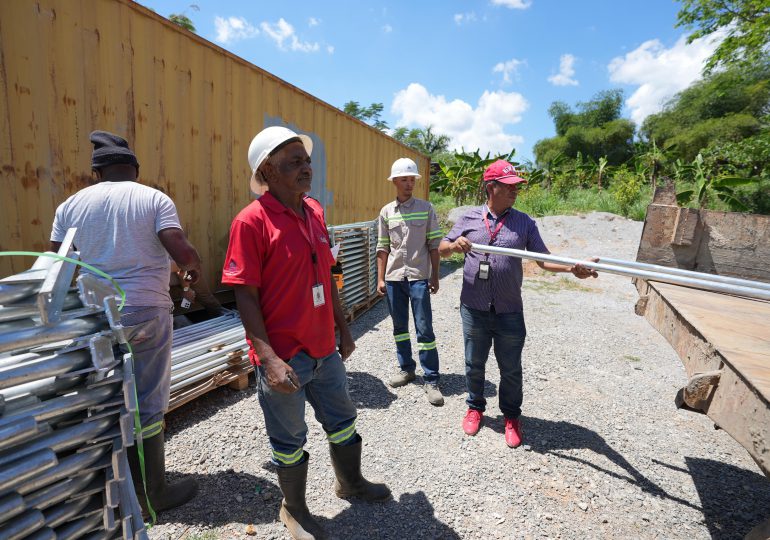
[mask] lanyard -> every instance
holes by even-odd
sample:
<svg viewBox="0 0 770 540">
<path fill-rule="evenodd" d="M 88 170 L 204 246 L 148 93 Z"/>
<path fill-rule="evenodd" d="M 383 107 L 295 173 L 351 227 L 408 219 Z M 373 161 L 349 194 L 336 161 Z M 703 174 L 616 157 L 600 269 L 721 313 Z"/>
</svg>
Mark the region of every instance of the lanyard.
<svg viewBox="0 0 770 540">
<path fill-rule="evenodd" d="M 498 222 L 493 233 L 492 229 L 491 229 L 487 215 L 489 211 L 485 206 L 483 217 L 487 230 L 490 235 L 489 245 L 492 245 L 492 243 L 504 224 L 504 221 L 507 211 L 502 214 L 498 217 Z"/>
<path fill-rule="evenodd" d="M 318 268 L 318 258 L 316 252 L 315 245 L 313 241 L 314 230 L 313 223 L 313 218 L 314 214 L 312 210 L 309 206 L 305 205 L 305 226 L 300 225 L 300 230 L 305 239 L 307 240 L 310 245 L 312 262 L 313 263 L 316 276 L 316 281 L 320 283 Z"/>
</svg>

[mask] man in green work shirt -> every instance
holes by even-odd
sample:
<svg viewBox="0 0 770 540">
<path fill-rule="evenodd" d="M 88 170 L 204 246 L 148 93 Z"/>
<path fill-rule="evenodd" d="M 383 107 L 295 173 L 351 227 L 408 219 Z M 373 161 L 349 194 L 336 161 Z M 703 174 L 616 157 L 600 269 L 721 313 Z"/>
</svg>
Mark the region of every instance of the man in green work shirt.
<svg viewBox="0 0 770 540">
<path fill-rule="evenodd" d="M 442 235 L 433 206 L 429 202 L 414 198 L 412 194 L 416 180 L 421 178 L 415 162 L 407 158 L 400 158 L 393 163 L 389 179 L 393 183 L 397 193 L 396 199 L 383 207 L 378 219 L 377 269 L 378 273 L 378 293 L 387 297 L 389 311 L 393 321 L 393 330 L 400 372 L 392 377 L 388 383 L 393 387 L 400 387 L 414 380 L 416 364 L 412 356 L 409 328 L 409 306 L 411 302 L 417 337 L 420 364 L 423 370 L 424 387 L 430 404 L 442 406 L 444 401 L 438 386 L 439 376 L 439 361 L 433 329 L 430 294 L 435 294 L 439 288 L 439 261 L 438 246 Z"/>
</svg>

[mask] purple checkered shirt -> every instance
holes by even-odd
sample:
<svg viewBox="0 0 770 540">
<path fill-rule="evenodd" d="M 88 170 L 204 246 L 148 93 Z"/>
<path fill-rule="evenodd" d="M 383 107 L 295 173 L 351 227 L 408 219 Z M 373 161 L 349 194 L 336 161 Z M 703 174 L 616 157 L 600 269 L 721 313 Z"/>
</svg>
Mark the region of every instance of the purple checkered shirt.
<svg viewBox="0 0 770 540">
<path fill-rule="evenodd" d="M 482 254 L 471 251 L 465 255 L 461 301 L 466 307 L 489 312 L 493 307 L 496 313 L 514 313 L 523 311 L 521 288 L 523 275 L 521 258 L 490 254 Z M 536 223 L 529 215 L 512 208 L 507 210 L 497 219 L 485 204 L 471 209 L 461 217 L 444 239 L 451 242 L 462 236 L 474 243 L 550 254 L 540 235 Z M 490 275 L 488 280 L 478 279 L 479 262 L 487 259 L 490 263 Z M 494 231 L 499 219 L 504 220 L 502 227 L 492 242 L 483 218 L 483 213 L 487 213 L 490 229 Z"/>
</svg>

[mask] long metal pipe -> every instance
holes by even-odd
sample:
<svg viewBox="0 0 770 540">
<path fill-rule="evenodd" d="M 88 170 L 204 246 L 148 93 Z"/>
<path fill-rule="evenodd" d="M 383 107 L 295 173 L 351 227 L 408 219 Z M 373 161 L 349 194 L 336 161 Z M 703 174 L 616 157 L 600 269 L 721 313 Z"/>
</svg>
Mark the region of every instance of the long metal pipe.
<svg viewBox="0 0 770 540">
<path fill-rule="evenodd" d="M 25 504 L 29 507 L 41 510 L 45 509 L 57 503 L 67 499 L 71 495 L 79 491 L 87 486 L 100 475 L 102 475 L 101 471 L 94 471 L 71 479 L 67 479 L 44 488 L 29 495 L 24 497 Z"/>
<path fill-rule="evenodd" d="M 18 385 L 62 374 L 87 367 L 92 362 L 88 350 L 83 349 L 68 353 L 51 355 L 0 370 L 0 390 Z"/>
<path fill-rule="evenodd" d="M 0 497 L 0 525 L 14 517 L 24 512 L 25 508 L 25 503 L 22 497 L 16 493 L 10 493 L 10 494 Z"/>
<path fill-rule="evenodd" d="M 739 286 L 770 290 L 770 283 L 763 282 L 701 272 L 635 261 L 629 261 L 605 257 L 601 257 L 598 261 L 612 265 L 623 266 L 667 274 L 700 279 Z"/>
<path fill-rule="evenodd" d="M 10 447 L 20 442 L 30 438 L 38 434 L 38 425 L 34 418 L 30 417 L 24 417 L 0 427 L 0 450 Z"/>
<path fill-rule="evenodd" d="M 102 520 L 103 518 L 100 512 L 91 516 L 88 516 L 81 519 L 69 522 L 56 528 L 56 536 L 57 540 L 73 540 L 82 536 L 87 533 L 101 528 Z"/>
<path fill-rule="evenodd" d="M 2 536 L 3 540 L 20 540 L 32 532 L 40 528 L 44 525 L 45 521 L 44 515 L 38 510 L 31 509 L 25 512 L 22 515 L 3 525 L 2 532 Z"/>
<path fill-rule="evenodd" d="M 37 421 L 49 421 L 95 405 L 101 403 L 114 395 L 120 388 L 119 383 L 91 388 L 82 388 L 75 392 L 67 395 L 43 401 L 39 404 L 34 405 L 14 412 L 13 416 L 0 418 L 0 426 L 15 421 L 17 417 L 30 416 Z"/>
<path fill-rule="evenodd" d="M 81 514 L 81 510 L 85 509 L 94 497 L 81 497 L 52 507 L 44 511 L 45 521 L 46 526 L 51 527 L 56 527 L 66 522 L 71 518 Z"/>
<path fill-rule="evenodd" d="M 58 461 L 55 453 L 49 449 L 43 449 L 27 456 L 15 462 L 4 465 L 0 471 L 0 493 L 4 493 L 13 489 L 41 472 L 51 469 L 57 465 Z"/>
<path fill-rule="evenodd" d="M 538 253 L 522 250 L 477 244 L 473 243 L 472 247 L 473 251 L 500 255 L 530 259 L 543 262 L 551 262 L 571 266 L 577 264 L 599 271 L 654 281 L 724 293 L 766 300 L 770 300 L 770 291 L 751 287 L 724 284 L 705 280 L 659 273 L 627 267 Z"/>
<path fill-rule="evenodd" d="M 102 317 L 89 317 L 78 319 L 66 320 L 51 326 L 39 326 L 0 334 L 0 352 L 24 349 L 50 342 L 62 341 L 94 333 L 107 327 L 106 319 Z"/>
<path fill-rule="evenodd" d="M 36 491 L 65 478 L 70 477 L 94 463 L 106 453 L 108 446 L 99 446 L 86 450 L 80 451 L 60 459 L 58 465 L 48 470 L 44 471 L 15 488 L 16 492 L 21 495 L 26 495 L 32 492 Z"/>
<path fill-rule="evenodd" d="M 172 392 L 178 389 L 189 385 L 199 381 L 223 371 L 225 366 L 218 366 L 210 370 L 199 374 L 194 376 L 189 379 L 180 382 L 175 384 L 172 384 L 170 389 Z M 242 355 L 241 360 L 247 358 L 247 355 Z"/>
</svg>

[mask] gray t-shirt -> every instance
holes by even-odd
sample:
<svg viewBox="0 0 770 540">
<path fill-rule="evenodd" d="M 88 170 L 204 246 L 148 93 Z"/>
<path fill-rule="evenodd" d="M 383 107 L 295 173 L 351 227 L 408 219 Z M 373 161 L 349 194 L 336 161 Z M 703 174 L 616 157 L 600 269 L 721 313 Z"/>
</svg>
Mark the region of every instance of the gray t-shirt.
<svg viewBox="0 0 770 540">
<path fill-rule="evenodd" d="M 125 291 L 127 306 L 144 306 L 169 307 L 173 305 L 168 292 L 169 288 L 170 268 L 169 256 L 156 234 L 163 229 L 181 227 L 174 203 L 168 196 L 157 190 L 133 181 L 109 182 L 104 181 L 75 193 L 57 208 L 51 235 L 51 241 L 62 242 L 69 227 L 77 227 L 74 243 L 80 254 L 81 260 L 111 275 Z"/>
</svg>

